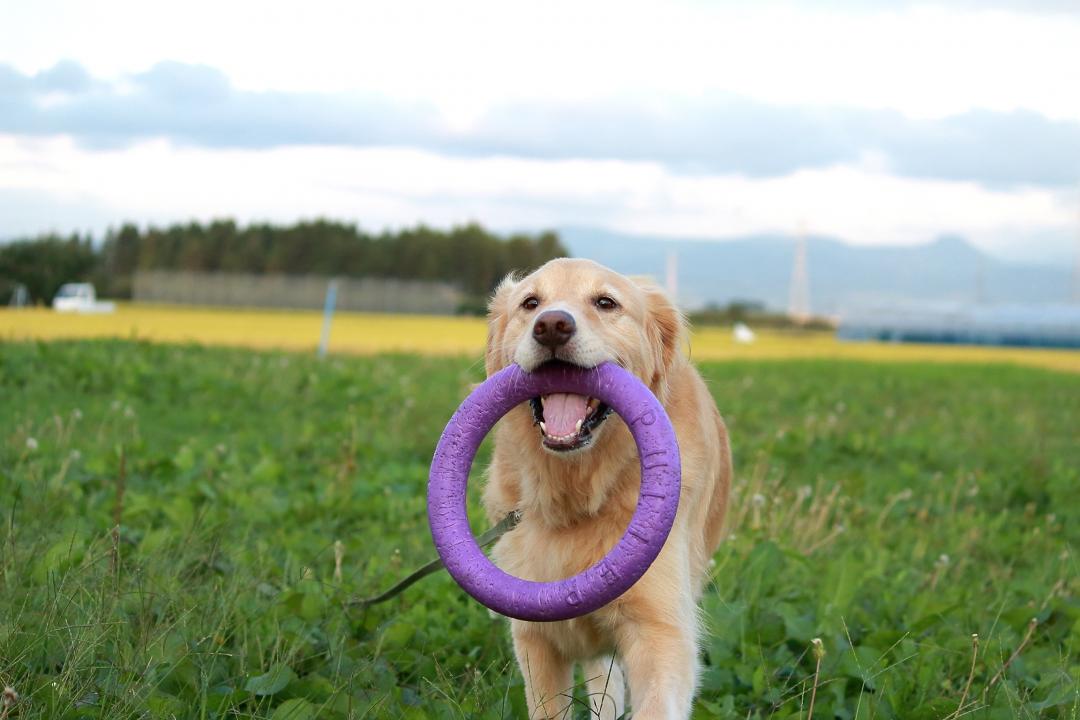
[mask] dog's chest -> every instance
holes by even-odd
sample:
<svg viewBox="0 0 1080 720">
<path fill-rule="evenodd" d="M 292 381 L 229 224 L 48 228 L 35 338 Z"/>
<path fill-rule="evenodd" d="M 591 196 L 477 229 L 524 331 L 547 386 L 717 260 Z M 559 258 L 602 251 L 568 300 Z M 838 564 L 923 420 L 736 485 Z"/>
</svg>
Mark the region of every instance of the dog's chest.
<svg viewBox="0 0 1080 720">
<path fill-rule="evenodd" d="M 617 518 L 594 518 L 569 528 L 552 528 L 526 515 L 519 526 L 498 543 L 493 554 L 498 565 L 508 572 L 521 578 L 539 582 L 553 582 L 581 573 L 604 557 L 618 541 L 624 529 Z"/>
</svg>

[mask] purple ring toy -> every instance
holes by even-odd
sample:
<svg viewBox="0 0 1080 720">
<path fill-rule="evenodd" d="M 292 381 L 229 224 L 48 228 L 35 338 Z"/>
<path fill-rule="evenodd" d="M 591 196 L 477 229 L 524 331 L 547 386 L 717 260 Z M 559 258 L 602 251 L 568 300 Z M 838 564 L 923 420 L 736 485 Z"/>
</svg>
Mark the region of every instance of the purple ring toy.
<svg viewBox="0 0 1080 720">
<path fill-rule="evenodd" d="M 430 471 L 428 491 L 428 515 L 435 546 L 450 575 L 474 598 L 498 613 L 523 620 L 540 621 L 565 620 L 593 612 L 623 594 L 643 575 L 659 553 L 673 525 L 680 496 L 681 470 L 679 449 L 673 427 L 658 400 L 640 380 L 616 364 L 606 363 L 589 370 L 567 365 L 546 365 L 529 374 L 514 364 L 492 375 L 466 398 L 449 421 L 436 448 Z M 529 581 L 506 574 L 486 557 L 471 533 L 466 514 L 466 488 L 469 472 L 479 444 L 502 416 L 523 401 L 554 392 L 569 392 L 597 398 L 610 405 L 627 424 L 635 440 L 641 462 L 641 487 L 637 507 L 622 538 L 604 558 L 578 575 L 551 583 Z"/>
</svg>

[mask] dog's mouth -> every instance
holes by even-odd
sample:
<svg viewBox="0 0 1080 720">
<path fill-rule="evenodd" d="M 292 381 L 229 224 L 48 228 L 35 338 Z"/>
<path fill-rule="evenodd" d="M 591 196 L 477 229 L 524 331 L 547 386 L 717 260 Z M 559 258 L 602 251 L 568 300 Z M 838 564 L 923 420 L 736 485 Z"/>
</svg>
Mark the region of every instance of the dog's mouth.
<svg viewBox="0 0 1080 720">
<path fill-rule="evenodd" d="M 598 427 L 612 413 L 612 408 L 598 399 L 570 393 L 554 393 L 534 398 L 530 402 L 534 419 L 541 431 L 543 446 L 554 451 L 564 452 L 584 448 L 590 444 Z"/>
</svg>

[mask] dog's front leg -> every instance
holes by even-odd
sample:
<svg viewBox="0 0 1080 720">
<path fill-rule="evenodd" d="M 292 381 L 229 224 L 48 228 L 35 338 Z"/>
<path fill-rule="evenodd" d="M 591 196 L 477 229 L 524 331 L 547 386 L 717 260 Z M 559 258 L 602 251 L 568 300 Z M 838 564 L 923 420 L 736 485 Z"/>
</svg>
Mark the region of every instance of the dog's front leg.
<svg viewBox="0 0 1080 720">
<path fill-rule="evenodd" d="M 572 704 L 573 665 L 542 631 L 534 623 L 512 620 L 512 633 L 515 654 L 524 679 L 526 699 L 531 720 L 544 720 L 566 717 Z"/>
<path fill-rule="evenodd" d="M 699 667 L 694 616 L 692 612 L 681 622 L 668 622 L 660 618 L 626 623 L 618 634 L 618 644 L 627 677 L 634 720 L 686 720 L 690 718 Z"/>
<path fill-rule="evenodd" d="M 588 703 L 590 710 L 590 720 L 616 720 L 622 717 L 625 710 L 625 686 L 622 669 L 613 656 L 603 656 L 582 663 L 588 695 Z"/>
</svg>

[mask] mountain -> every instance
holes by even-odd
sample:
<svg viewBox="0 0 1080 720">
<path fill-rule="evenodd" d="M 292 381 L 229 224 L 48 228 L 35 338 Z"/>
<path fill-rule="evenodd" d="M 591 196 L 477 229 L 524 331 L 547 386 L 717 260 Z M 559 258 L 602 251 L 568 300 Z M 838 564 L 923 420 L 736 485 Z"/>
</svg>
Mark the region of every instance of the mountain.
<svg viewBox="0 0 1080 720">
<path fill-rule="evenodd" d="M 813 313 L 833 315 L 871 307 L 924 306 L 930 304 L 1015 303 L 1049 303 L 1069 301 L 1071 287 L 1070 270 L 1061 267 L 1012 264 L 992 258 L 958 237 L 945 237 L 921 246 L 854 246 L 832 238 L 810 236 L 806 242 L 810 302 Z M 673 250 L 677 255 L 679 303 L 687 309 L 697 309 L 711 302 L 725 304 L 732 300 L 757 300 L 776 310 L 787 308 L 796 242 L 791 236 L 760 236 L 711 241 L 629 235 L 590 228 L 568 227 L 558 231 L 573 256 L 590 258 L 625 274 L 646 274 L 664 280 L 667 257 Z"/>
</svg>

